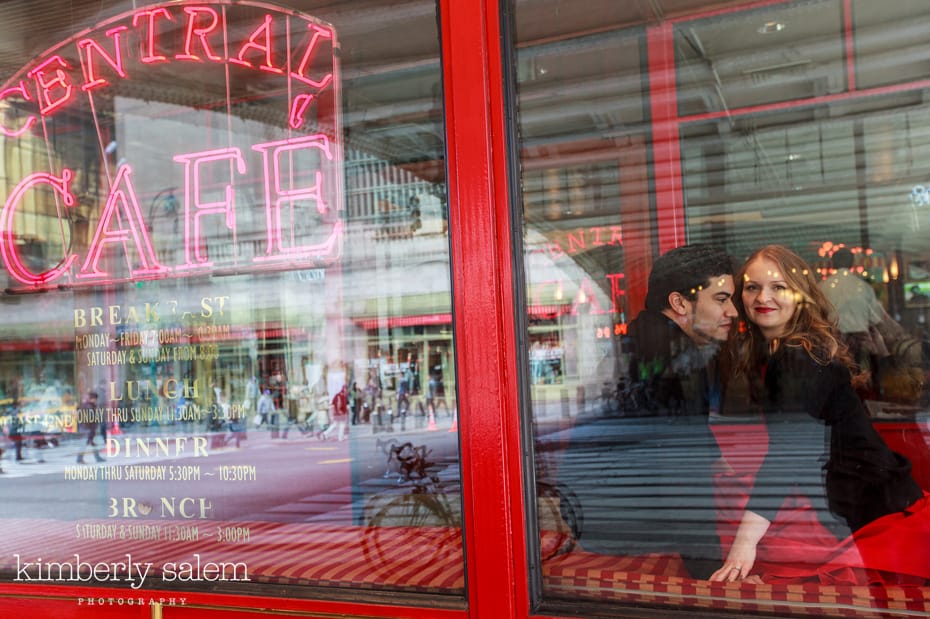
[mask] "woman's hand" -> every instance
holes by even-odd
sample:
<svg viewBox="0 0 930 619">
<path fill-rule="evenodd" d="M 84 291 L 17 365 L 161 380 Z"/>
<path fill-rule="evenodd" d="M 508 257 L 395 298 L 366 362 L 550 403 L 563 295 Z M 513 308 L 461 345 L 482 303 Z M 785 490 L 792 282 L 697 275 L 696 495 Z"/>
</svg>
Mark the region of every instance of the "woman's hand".
<svg viewBox="0 0 930 619">
<path fill-rule="evenodd" d="M 749 543 L 742 544 L 735 541 L 723 566 L 711 575 L 710 580 L 718 582 L 731 582 L 742 581 L 749 575 L 751 570 L 754 565 L 756 557 L 756 545 Z"/>
<path fill-rule="evenodd" d="M 733 582 L 745 580 L 749 576 L 756 559 L 756 549 L 759 541 L 764 535 L 770 525 L 769 521 L 763 517 L 751 511 L 746 511 L 741 521 L 733 544 L 723 566 L 711 575 L 710 580 L 716 582 Z M 753 582 L 757 581 L 753 577 Z"/>
</svg>

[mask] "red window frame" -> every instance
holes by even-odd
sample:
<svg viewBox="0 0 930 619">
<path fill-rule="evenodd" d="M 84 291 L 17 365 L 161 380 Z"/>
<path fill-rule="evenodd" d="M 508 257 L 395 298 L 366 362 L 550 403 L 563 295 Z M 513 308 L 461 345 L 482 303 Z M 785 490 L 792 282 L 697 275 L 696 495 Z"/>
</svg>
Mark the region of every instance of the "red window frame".
<svg viewBox="0 0 930 619">
<path fill-rule="evenodd" d="M 242 618 L 274 616 L 276 610 L 291 616 L 328 616 L 393 617 L 413 619 L 463 619 L 467 617 L 525 617 L 530 613 L 527 586 L 526 531 L 521 478 L 519 404 L 517 400 L 516 353 L 504 110 L 502 87 L 502 50 L 499 0 L 470 2 L 439 0 L 446 117 L 455 326 L 460 392 L 459 403 L 464 513 L 467 601 L 459 608 L 451 608 L 449 599 L 382 594 L 385 603 L 183 592 L 184 606 L 140 607 L 78 604 L 78 599 L 118 597 L 121 589 L 0 583 L 0 608 L 9 616 L 29 616 L 33 619 L 156 617 L 201 619 L 231 615 Z M 180 592 L 145 591 L 146 598 L 179 598 Z"/>
</svg>

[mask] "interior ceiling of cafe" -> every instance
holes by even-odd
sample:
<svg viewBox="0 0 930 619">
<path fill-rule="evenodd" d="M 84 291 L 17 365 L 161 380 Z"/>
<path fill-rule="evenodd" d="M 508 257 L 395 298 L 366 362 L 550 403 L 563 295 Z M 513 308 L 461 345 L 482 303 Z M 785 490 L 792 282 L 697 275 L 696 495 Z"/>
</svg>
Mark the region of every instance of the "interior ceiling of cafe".
<svg viewBox="0 0 930 619">
<path fill-rule="evenodd" d="M 637 26 L 654 26 L 674 19 L 674 49 L 679 110 L 688 240 L 724 243 L 737 256 L 768 242 L 785 242 L 808 255 L 824 241 L 869 246 L 880 252 L 926 250 L 927 212 L 915 213 L 908 195 L 913 184 L 928 184 L 921 149 L 928 127 L 926 87 L 895 89 L 894 85 L 930 79 L 930 48 L 926 43 L 930 17 L 924 0 L 851 1 L 856 71 L 851 75 L 841 0 L 815 0 L 785 3 L 714 2 L 667 0 L 585 2 L 583 12 L 573 1 L 526 1 L 535 11 L 517 12 L 518 69 L 524 168 L 586 165 L 635 147 L 634 135 L 648 135 L 650 119 L 643 76 L 644 50 Z M 567 224 L 542 216 L 538 226 L 555 229 Z M 526 196 L 527 203 L 545 202 L 545 187 L 538 186 L 539 196 Z M 754 5 L 737 13 L 718 13 L 716 9 Z M 850 78 L 856 90 L 869 96 L 848 97 Z M 574 219 L 572 228 L 598 224 Z M 809 99 L 810 105 L 783 105 Z"/>
<path fill-rule="evenodd" d="M 756 105 L 834 95 L 845 90 L 844 39 L 840 0 L 808 0 L 676 24 L 675 45 L 681 115 L 719 114 L 713 122 L 683 124 L 684 148 L 703 149 L 705 179 L 724 184 L 726 158 L 714 153 L 712 144 L 736 136 L 752 142 L 757 135 L 861 117 L 884 110 L 924 108 L 924 89 L 853 100 L 840 99 L 791 110 L 747 116 L 732 112 Z M 516 0 L 517 75 L 525 169 L 604 162 L 629 147 L 649 130 L 648 105 L 644 102 L 643 53 L 639 27 L 747 3 L 743 1 L 669 0 Z M 347 145 L 417 171 L 435 181 L 442 180 L 444 153 L 439 60 L 437 54 L 435 3 L 431 0 L 291 0 L 286 5 L 333 24 L 341 42 L 344 124 L 348 130 Z M 771 239 L 773 231 L 814 230 L 825 221 L 855 237 L 865 224 L 872 243 L 908 244 L 908 233 L 886 223 L 901 202 L 893 195 L 864 222 L 845 194 L 814 194 L 813 202 L 796 199 L 817 187 L 790 186 L 782 169 L 791 152 L 772 152 L 765 139 L 755 141 L 772 186 L 762 187 L 764 212 L 750 195 L 729 195 L 727 186 L 710 191 L 712 197 L 687 195 L 690 234 L 712 238 L 727 222 L 765 222 L 753 227 Z M 925 0 L 855 1 L 858 88 L 923 79 L 930 74 L 930 49 L 925 42 L 930 23 Z M 5 36 L 0 37 L 0 75 L 13 75 L 52 44 L 144 3 L 89 0 L 8 0 L 0 4 Z M 206 106 L 227 96 L 226 85 L 187 81 L 180 75 L 171 86 L 129 80 L 113 91 L 113 95 L 193 106 Z M 589 220 L 578 210 L 569 225 L 586 227 L 616 223 L 617 213 L 595 213 Z M 861 187 L 869 182 L 861 165 L 852 167 L 846 187 Z M 261 120 L 262 106 L 243 106 L 235 113 Z M 266 84 L 252 80 L 240 94 L 260 95 Z"/>
</svg>

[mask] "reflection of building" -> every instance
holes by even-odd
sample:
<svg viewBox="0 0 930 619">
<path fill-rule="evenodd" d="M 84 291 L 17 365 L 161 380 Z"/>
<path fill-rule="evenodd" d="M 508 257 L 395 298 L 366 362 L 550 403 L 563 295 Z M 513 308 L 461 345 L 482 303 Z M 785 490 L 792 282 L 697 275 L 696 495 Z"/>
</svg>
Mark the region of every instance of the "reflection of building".
<svg viewBox="0 0 930 619">
<path fill-rule="evenodd" d="M 36 350 L 34 340 L 23 339 L 30 331 L 42 335 L 44 351 L 61 350 L 61 366 L 54 374 L 79 389 L 94 385 L 136 380 L 159 382 L 170 376 L 176 379 L 199 377 L 201 404 L 210 405 L 210 385 L 217 384 L 236 399 L 250 375 L 257 375 L 265 386 L 272 386 L 282 406 L 288 385 L 309 388 L 306 364 L 348 363 L 360 378 L 380 356 L 405 359 L 411 353 L 419 360 L 422 384 L 437 367 L 450 391 L 454 393 L 453 353 L 444 204 L 434 194 L 433 185 L 379 159 L 355 157 L 349 171 L 349 197 L 342 243 L 344 255 L 340 268 L 318 268 L 271 274 L 257 281 L 233 275 L 209 279 L 172 278 L 145 282 L 126 289 L 120 298 L 121 310 L 157 303 L 170 314 L 153 323 L 118 320 L 118 324 L 97 325 L 85 332 L 109 332 L 112 336 L 147 329 L 185 329 L 195 325 L 201 299 L 228 296 L 228 314 L 222 318 L 213 316 L 203 324 L 226 326 L 231 330 L 217 339 L 221 360 L 206 364 L 193 362 L 153 363 L 125 369 L 109 367 L 83 371 L 84 376 L 76 381 L 72 376 L 86 347 L 74 347 L 72 321 L 62 323 L 56 306 L 43 297 L 21 295 L 7 299 L 17 309 L 16 318 L 5 322 L 3 339 L 31 354 Z M 168 242 L 171 230 L 177 231 L 179 213 L 150 209 L 157 215 L 149 224 L 161 235 L 158 250 L 165 262 L 183 262 L 184 249 Z M 237 252 L 219 244 L 223 237 L 208 237 L 209 255 L 252 255 L 264 240 L 257 232 L 237 237 Z M 0 381 L 9 381 L 12 372 L 28 384 L 51 370 L 48 354 L 39 365 L 21 374 L 21 358 L 8 354 L 6 376 L 0 367 Z M 107 297 L 75 293 L 74 309 L 83 312 L 110 306 Z M 414 218 L 408 206 L 412 197 L 418 201 L 418 218 Z M 249 217 L 240 215 L 239 228 L 248 230 Z M 344 337 L 333 337 L 331 325 L 336 323 Z M 57 337 L 45 325 L 62 324 Z M 196 344 L 206 341 L 195 335 L 188 340 Z M 320 298 L 331 298 L 331 303 L 320 305 Z M 148 141 L 157 140 L 157 130 Z"/>
<path fill-rule="evenodd" d="M 532 384 L 542 387 L 535 390 L 536 397 L 546 399 L 561 398 L 566 387 L 573 397 L 580 387 L 596 393 L 605 381 L 614 381 L 617 362 L 620 357 L 619 334 L 625 327 L 626 292 L 624 288 L 623 249 L 619 226 L 611 228 L 584 228 L 546 235 L 534 231 L 526 238 L 529 357 Z M 548 384 L 558 388 L 545 389 Z"/>
</svg>

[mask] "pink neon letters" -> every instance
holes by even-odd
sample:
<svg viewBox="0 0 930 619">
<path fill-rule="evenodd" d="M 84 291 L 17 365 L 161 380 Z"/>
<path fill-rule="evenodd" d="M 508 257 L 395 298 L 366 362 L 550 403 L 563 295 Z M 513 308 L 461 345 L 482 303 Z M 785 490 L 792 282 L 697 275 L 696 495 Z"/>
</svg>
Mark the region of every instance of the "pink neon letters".
<svg viewBox="0 0 930 619">
<path fill-rule="evenodd" d="M 234 171 L 244 175 L 246 168 L 240 149 L 232 147 L 225 149 L 175 156 L 174 160 L 185 164 L 185 233 L 185 264 L 179 268 L 209 267 L 214 264 L 209 260 L 201 241 L 202 233 L 201 218 L 211 215 L 224 215 L 226 228 L 235 230 L 235 214 Z M 224 200 L 216 202 L 201 202 L 201 166 L 225 160 L 235 165 L 235 171 L 230 164 L 230 180 L 224 187 Z"/>
<path fill-rule="evenodd" d="M 26 121 L 18 129 L 10 129 L 0 124 L 0 130 L 6 137 L 13 138 L 19 137 L 29 131 L 38 119 L 33 115 L 27 117 Z M 32 98 L 22 81 L 16 86 L 11 87 L 0 92 L 0 101 L 12 96 L 18 93 L 23 100 L 30 101 Z"/>
<path fill-rule="evenodd" d="M 178 54 L 175 58 L 186 60 L 202 60 L 199 56 L 195 55 L 192 50 L 194 36 L 198 38 L 206 58 L 215 61 L 223 59 L 212 52 L 207 36 L 216 30 L 220 23 L 218 14 L 215 10 L 207 7 L 184 7 L 184 11 L 189 15 L 187 30 L 183 54 Z M 197 27 L 198 15 L 210 15 L 210 25 Z"/>
<path fill-rule="evenodd" d="M 167 268 L 160 265 L 153 249 L 135 191 L 131 182 L 131 168 L 127 165 L 123 165 L 118 170 L 84 262 L 76 277 L 80 279 L 95 280 L 106 280 L 111 278 L 110 274 L 99 269 L 99 263 L 102 253 L 106 246 L 112 244 L 121 246 L 132 277 L 156 274 L 166 272 Z M 131 240 L 138 258 L 138 267 L 133 263 L 129 244 Z"/>
<path fill-rule="evenodd" d="M 252 68 L 254 66 L 244 58 L 246 52 L 253 48 L 264 52 L 265 63 L 259 66 L 260 69 L 274 73 L 283 74 L 283 70 L 274 66 L 272 58 L 272 30 L 271 32 L 272 19 L 272 15 L 266 15 L 263 24 L 257 28 L 242 46 L 237 57 L 229 61 Z M 261 43 L 256 42 L 256 39 L 263 37 L 264 41 Z"/>
<path fill-rule="evenodd" d="M 73 86 L 69 75 L 65 70 L 70 68 L 66 61 L 59 56 L 55 55 L 41 63 L 27 74 L 34 81 L 40 105 L 40 113 L 45 116 L 67 103 L 72 94 Z"/>
<path fill-rule="evenodd" d="M 242 27 L 227 24 L 227 3 L 217 3 L 221 10 L 204 4 L 198 5 L 153 7 L 128 14 L 124 24 L 107 28 L 103 33 L 91 32 L 74 41 L 75 49 L 71 54 L 64 43 L 51 51 L 26 73 L 27 81 L 17 79 L 0 91 L 0 101 L 18 99 L 36 104 L 39 117 L 52 115 L 74 100 L 75 88 L 88 93 L 111 84 L 113 80 L 139 78 L 127 64 L 130 58 L 139 62 L 135 68 L 174 61 L 236 65 L 284 76 L 309 88 L 312 92 L 293 91 L 289 123 L 295 128 L 301 127 L 307 107 L 321 91 L 332 86 L 335 78 L 334 33 L 330 28 L 292 15 L 267 12 L 242 41 L 227 40 Z M 39 119 L 31 114 L 20 127 L 5 127 L 0 116 L 0 132 L 9 137 L 17 136 L 29 130 Z M 178 37 L 162 36 L 173 23 L 182 31 Z M 325 62 L 315 62 L 327 41 L 331 44 Z M 296 48 L 283 50 L 275 46 L 281 39 Z M 175 50 L 164 49 L 168 41 L 179 41 Z M 316 68 L 320 75 L 311 76 L 312 65 Z M 80 62 L 79 72 L 71 63 Z M 134 53 L 129 46 L 138 47 Z"/>
<path fill-rule="evenodd" d="M 82 90 L 87 91 L 100 86 L 110 83 L 105 79 L 95 74 L 92 50 L 96 50 L 97 54 L 106 61 L 121 78 L 126 78 L 127 76 L 123 68 L 121 49 L 119 41 L 121 33 L 128 29 L 124 25 L 107 31 L 106 35 L 113 38 L 114 55 L 108 54 L 98 42 L 88 38 L 80 40 L 76 46 L 85 53 L 82 57 L 82 67 L 84 74 L 84 83 Z"/>
<path fill-rule="evenodd" d="M 31 287 L 40 288 L 67 272 L 77 256 L 73 254 L 64 256 L 59 266 L 37 275 L 30 272 L 25 266 L 16 250 L 16 236 L 14 232 L 14 219 L 16 207 L 26 192 L 34 187 L 45 183 L 61 196 L 65 206 L 70 208 L 77 202 L 69 187 L 73 172 L 65 169 L 61 178 L 45 173 L 32 174 L 21 181 L 9 196 L 0 216 L 0 254 L 11 277 Z"/>
<path fill-rule="evenodd" d="M 245 158 L 237 147 L 222 149 L 179 155 L 173 158 L 184 166 L 184 263 L 173 268 L 162 264 L 157 256 L 131 179 L 132 171 L 129 165 L 120 166 L 81 267 L 73 276 L 73 285 L 88 285 L 116 281 L 121 278 L 101 268 L 101 259 L 108 250 L 122 253 L 128 267 L 129 279 L 164 276 L 173 271 L 209 270 L 217 265 L 208 256 L 208 240 L 202 231 L 205 217 L 222 217 L 224 225 L 234 233 L 236 229 L 236 176 L 247 172 Z M 318 151 L 321 168 L 334 159 L 327 136 L 322 134 L 253 145 L 253 149 L 263 155 L 265 196 L 266 254 L 252 258 L 251 265 L 235 265 L 238 271 L 265 268 L 272 266 L 328 263 L 338 258 L 342 225 L 334 215 L 329 217 L 329 232 L 323 242 L 311 245 L 287 245 L 284 233 L 293 229 L 300 214 L 295 213 L 295 202 L 311 202 L 319 213 L 333 215 L 324 200 L 327 174 L 321 169 L 312 172 L 314 183 L 303 187 L 292 187 L 292 174 L 282 169 L 281 161 L 305 151 Z M 0 256 L 12 278 L 33 289 L 46 288 L 67 277 L 78 256 L 74 254 L 65 255 L 58 266 L 42 273 L 30 272 L 17 252 L 14 221 L 17 210 L 27 191 L 41 184 L 49 185 L 68 207 L 76 203 L 69 186 L 74 173 L 66 168 L 60 178 L 46 173 L 36 173 L 25 178 L 8 197 L 0 214 Z M 229 178 L 223 188 L 223 200 L 212 202 L 202 200 L 203 177 L 215 178 L 216 167 L 229 167 Z"/>
</svg>

